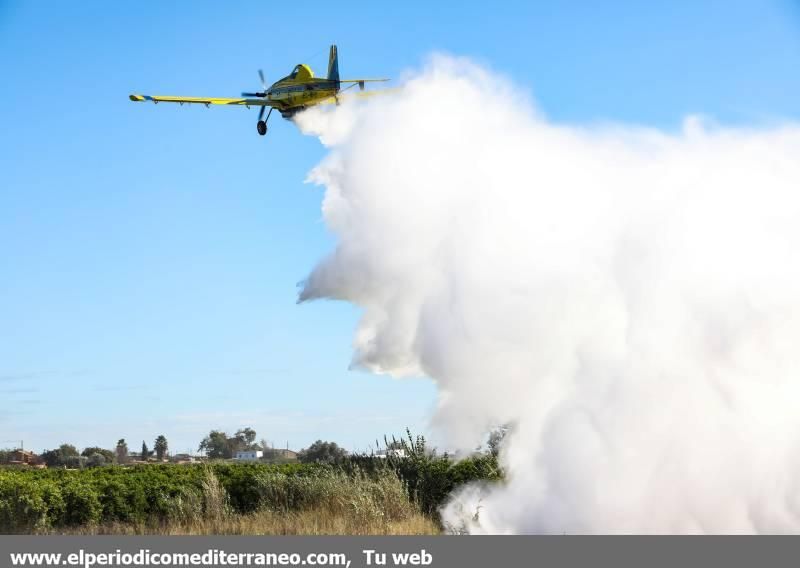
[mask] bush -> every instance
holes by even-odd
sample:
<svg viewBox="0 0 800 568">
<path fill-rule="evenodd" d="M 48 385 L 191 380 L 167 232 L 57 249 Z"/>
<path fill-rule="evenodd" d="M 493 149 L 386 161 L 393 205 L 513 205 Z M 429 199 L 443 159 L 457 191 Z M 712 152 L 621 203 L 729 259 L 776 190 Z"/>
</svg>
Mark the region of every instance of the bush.
<svg viewBox="0 0 800 568">
<path fill-rule="evenodd" d="M 172 520 L 196 520 L 200 517 L 219 519 L 234 513 L 242 514 L 267 509 L 278 513 L 322 508 L 333 511 L 355 512 L 367 519 L 397 519 L 408 513 L 409 499 L 422 511 L 433 514 L 457 485 L 477 479 L 499 479 L 500 475 L 495 459 L 487 457 L 454 462 L 445 456 L 431 456 L 416 441 L 409 458 L 388 460 L 364 456 L 350 456 L 335 464 L 242 464 L 186 465 L 164 464 L 127 467 L 111 465 L 80 470 L 0 468 L 0 533 L 31 532 L 50 528 L 109 523 L 162 523 Z"/>
<path fill-rule="evenodd" d="M 370 455 L 352 456 L 343 461 L 340 465 L 350 469 L 357 468 L 364 471 L 375 472 L 388 469 L 393 472 L 406 486 L 410 496 L 426 514 L 435 515 L 456 487 L 463 484 L 480 480 L 493 482 L 502 480 L 502 472 L 494 455 L 474 455 L 461 460 L 454 460 L 447 455 L 439 455 L 427 450 L 424 437 L 420 436 L 413 438 L 408 431 L 408 439 L 387 441 L 385 446 L 398 448 L 404 451 L 405 457 L 389 455 L 383 459 Z"/>
<path fill-rule="evenodd" d="M 68 525 L 94 524 L 101 520 L 103 508 L 100 499 L 100 495 L 92 485 L 84 480 L 76 477 L 70 480 L 62 486 L 61 491 L 65 504 L 65 508 L 61 516 L 61 524 Z"/>
<path fill-rule="evenodd" d="M 27 531 L 47 525 L 47 519 L 48 507 L 43 496 L 43 489 L 42 485 L 18 476 L 12 477 L 7 477 L 0 479 L 0 524 L 9 532 Z"/>
</svg>

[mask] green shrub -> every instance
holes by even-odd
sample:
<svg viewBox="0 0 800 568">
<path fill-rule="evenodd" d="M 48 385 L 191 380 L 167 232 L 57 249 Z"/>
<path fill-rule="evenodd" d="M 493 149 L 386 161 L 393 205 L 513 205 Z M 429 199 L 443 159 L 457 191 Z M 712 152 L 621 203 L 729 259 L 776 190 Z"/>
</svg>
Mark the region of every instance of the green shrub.
<svg viewBox="0 0 800 568">
<path fill-rule="evenodd" d="M 416 441 L 409 458 L 388 460 L 364 456 L 351 457 L 334 464 L 242 464 L 184 465 L 164 464 L 127 467 L 109 466 L 79 470 L 0 468 L 0 533 L 30 532 L 49 528 L 104 523 L 159 523 L 174 519 L 220 518 L 232 513 L 247 513 L 263 509 L 289 512 L 323 507 L 333 511 L 355 511 L 366 518 L 400 518 L 407 513 L 408 495 L 423 512 L 434 514 L 456 485 L 479 479 L 495 480 L 501 477 L 496 461 L 490 457 L 478 457 L 456 462 L 444 456 L 429 455 Z"/>
<path fill-rule="evenodd" d="M 390 456 L 383 458 L 367 455 L 350 456 L 338 465 L 347 470 L 358 469 L 372 473 L 384 470 L 391 470 L 406 486 L 410 496 L 426 514 L 435 515 L 455 488 L 463 484 L 475 481 L 483 481 L 496 482 L 502 480 L 502 472 L 494 455 L 474 455 L 457 461 L 446 455 L 439 455 L 427 450 L 424 437 L 420 436 L 413 438 L 408 431 L 408 438 L 403 440 L 392 439 L 391 445 L 386 439 L 386 447 L 397 447 L 404 450 L 405 457 Z"/>
<path fill-rule="evenodd" d="M 89 483 L 82 479 L 71 479 L 60 489 L 64 499 L 65 508 L 61 518 L 64 525 L 76 525 L 93 524 L 99 522 L 102 516 L 103 507 L 100 501 L 100 493 Z"/>
<path fill-rule="evenodd" d="M 0 477 L 0 526 L 4 527 L 4 532 L 23 532 L 42 527 L 48 525 L 48 504 L 44 497 L 43 485 L 17 475 Z"/>
</svg>

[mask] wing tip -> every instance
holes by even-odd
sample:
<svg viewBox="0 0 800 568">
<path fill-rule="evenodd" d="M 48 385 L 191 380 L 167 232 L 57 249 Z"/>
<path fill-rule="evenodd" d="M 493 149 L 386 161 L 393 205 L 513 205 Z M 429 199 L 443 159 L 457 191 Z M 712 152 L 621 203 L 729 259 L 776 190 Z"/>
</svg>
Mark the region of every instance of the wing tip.
<svg viewBox="0 0 800 568">
<path fill-rule="evenodd" d="M 140 95 L 132 94 L 128 96 L 130 100 L 136 102 L 141 102 L 146 100 L 144 96 Z"/>
</svg>

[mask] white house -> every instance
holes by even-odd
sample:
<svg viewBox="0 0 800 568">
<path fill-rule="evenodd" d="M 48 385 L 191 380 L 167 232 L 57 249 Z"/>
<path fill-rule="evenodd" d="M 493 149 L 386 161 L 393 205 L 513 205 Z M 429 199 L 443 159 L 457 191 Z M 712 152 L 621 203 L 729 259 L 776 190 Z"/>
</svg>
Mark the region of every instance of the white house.
<svg viewBox="0 0 800 568">
<path fill-rule="evenodd" d="M 248 450 L 246 451 L 237 451 L 235 455 L 235 460 L 250 461 L 255 461 L 263 457 L 263 450 Z"/>
</svg>

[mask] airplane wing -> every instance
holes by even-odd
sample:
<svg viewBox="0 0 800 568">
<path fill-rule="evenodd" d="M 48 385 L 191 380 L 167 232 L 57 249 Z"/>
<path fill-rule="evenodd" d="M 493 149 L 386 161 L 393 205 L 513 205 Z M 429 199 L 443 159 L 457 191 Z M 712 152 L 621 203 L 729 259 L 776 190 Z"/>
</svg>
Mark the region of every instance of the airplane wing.
<svg viewBox="0 0 800 568">
<path fill-rule="evenodd" d="M 247 106 L 278 106 L 279 103 L 262 98 L 221 98 L 199 97 L 156 96 L 132 94 L 129 97 L 131 101 L 138 102 L 151 102 L 156 103 L 163 102 L 185 104 L 224 105 Z"/>
</svg>

